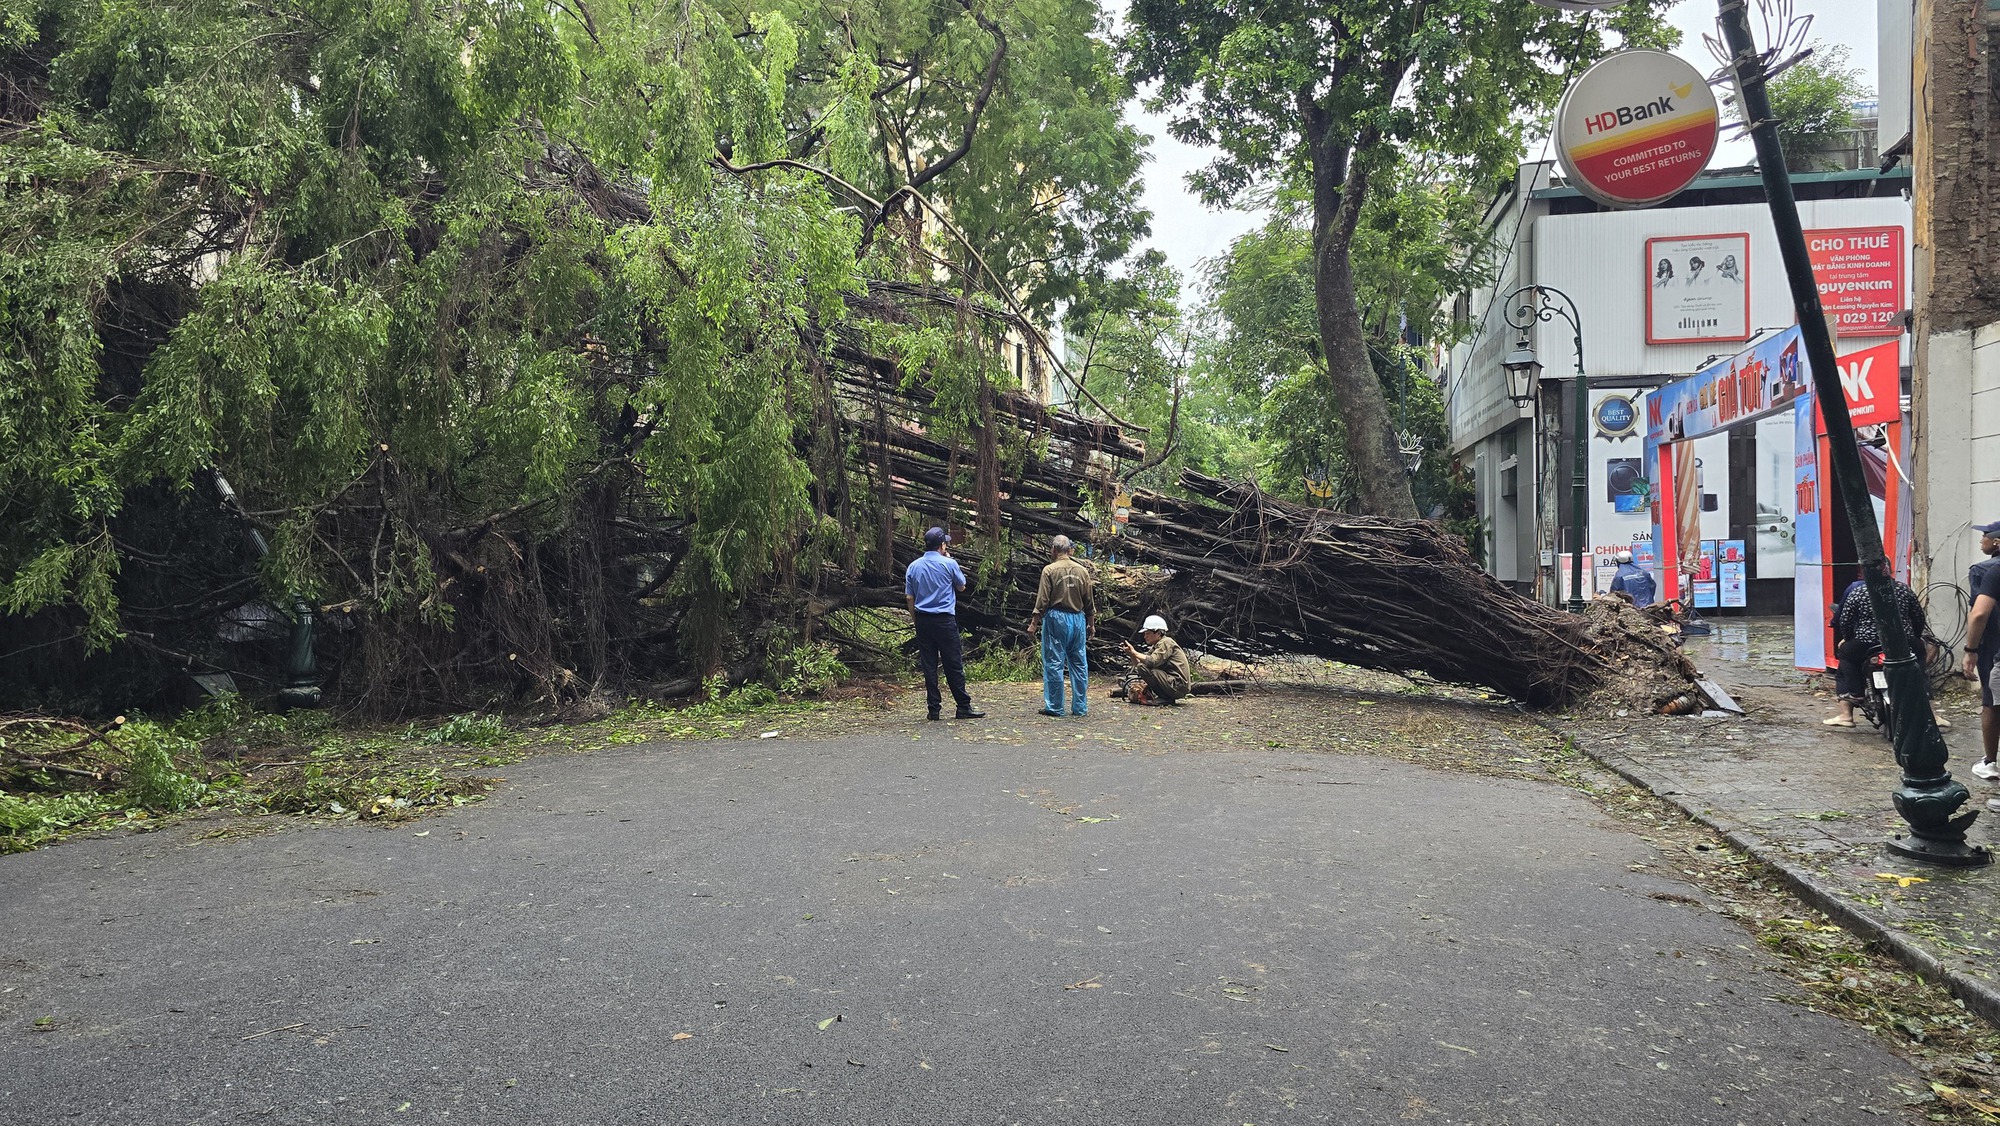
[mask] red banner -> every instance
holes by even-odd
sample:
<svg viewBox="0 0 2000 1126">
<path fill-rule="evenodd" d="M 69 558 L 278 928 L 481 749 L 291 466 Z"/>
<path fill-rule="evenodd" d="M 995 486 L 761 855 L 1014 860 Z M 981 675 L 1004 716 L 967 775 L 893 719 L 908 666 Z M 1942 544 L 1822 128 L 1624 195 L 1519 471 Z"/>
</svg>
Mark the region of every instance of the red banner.
<svg viewBox="0 0 2000 1126">
<path fill-rule="evenodd" d="M 1853 426 L 1863 426 L 1900 421 L 1900 341 L 1892 341 L 1838 358 L 1839 375 Z"/>
<path fill-rule="evenodd" d="M 1808 252 L 1824 309 L 1837 317 L 1839 337 L 1901 336 L 1902 329 L 1897 315 L 1908 306 L 1905 279 L 1904 231 L 1898 226 L 1807 230 Z"/>
</svg>

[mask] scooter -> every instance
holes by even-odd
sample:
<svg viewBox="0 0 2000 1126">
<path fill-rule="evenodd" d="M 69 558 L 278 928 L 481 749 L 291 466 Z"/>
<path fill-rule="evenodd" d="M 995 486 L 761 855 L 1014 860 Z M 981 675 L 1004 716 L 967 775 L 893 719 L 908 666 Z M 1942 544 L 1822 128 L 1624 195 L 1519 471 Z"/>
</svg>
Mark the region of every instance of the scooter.
<svg viewBox="0 0 2000 1126">
<path fill-rule="evenodd" d="M 1872 725 L 1883 732 L 1885 737 L 1893 740 L 1892 709 L 1885 668 L 1885 656 L 1878 647 L 1870 655 L 1861 699 L 1858 705 L 1859 709 Z"/>
</svg>

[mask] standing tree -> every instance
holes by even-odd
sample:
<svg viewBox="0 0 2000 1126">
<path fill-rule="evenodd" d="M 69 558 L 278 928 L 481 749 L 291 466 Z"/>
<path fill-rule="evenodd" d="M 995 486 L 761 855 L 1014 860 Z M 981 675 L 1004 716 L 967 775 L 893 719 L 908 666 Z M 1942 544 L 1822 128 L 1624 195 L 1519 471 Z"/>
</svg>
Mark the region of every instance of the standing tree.
<svg viewBox="0 0 2000 1126">
<path fill-rule="evenodd" d="M 1582 17 L 1537 6 L 1522 0 L 1133 0 L 1124 48 L 1133 78 L 1160 82 L 1154 108 L 1176 111 L 1169 130 L 1180 140 L 1219 148 L 1219 157 L 1193 179 L 1209 202 L 1229 203 L 1261 180 L 1297 175 L 1309 182 L 1316 329 L 1328 383 L 1346 427 L 1344 446 L 1362 512 L 1413 519 L 1418 513 L 1394 434 L 1394 423 L 1369 353 L 1354 263 L 1356 236 L 1372 186 L 1395 173 L 1405 152 L 1415 148 L 1455 162 L 1468 174 L 1490 176 L 1519 157 L 1522 130 L 1552 107 L 1571 65 L 1601 55 L 1611 44 L 1670 45 L 1675 34 L 1658 20 L 1656 0 Z"/>
<path fill-rule="evenodd" d="M 1816 172 L 1839 166 L 1833 156 L 1844 136 L 1855 128 L 1853 104 L 1871 93 L 1850 63 L 1848 47 L 1820 42 L 1812 44 L 1811 54 L 1771 81 L 1767 89 L 1790 172 Z"/>
</svg>

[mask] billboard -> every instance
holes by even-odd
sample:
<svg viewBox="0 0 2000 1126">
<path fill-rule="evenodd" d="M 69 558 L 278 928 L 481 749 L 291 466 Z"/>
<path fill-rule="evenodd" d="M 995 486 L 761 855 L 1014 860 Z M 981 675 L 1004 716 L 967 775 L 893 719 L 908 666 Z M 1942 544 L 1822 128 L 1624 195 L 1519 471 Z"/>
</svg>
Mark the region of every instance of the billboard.
<svg viewBox="0 0 2000 1126">
<path fill-rule="evenodd" d="M 1795 401 L 1811 385 L 1805 368 L 1800 330 L 1795 326 L 1768 337 L 1727 360 L 1718 361 L 1693 376 L 1652 392 L 1646 402 L 1646 439 L 1649 444 L 1698 437 L 1767 415 Z"/>
<path fill-rule="evenodd" d="M 1806 232 L 1810 261 L 1824 310 L 1836 319 L 1839 338 L 1901 337 L 1900 315 L 1909 302 L 1905 284 L 1904 233 L 1900 225 L 1810 230 Z"/>
<path fill-rule="evenodd" d="M 1794 476 L 1796 493 L 1794 619 L 1795 666 L 1804 670 L 1826 669 L 1826 573 L 1822 556 L 1819 465 L 1817 451 L 1815 402 L 1809 395 L 1796 403 L 1793 422 L 1795 431 Z"/>
<path fill-rule="evenodd" d="M 1751 337 L 1749 269 L 1750 237 L 1746 232 L 1714 235 L 1658 237 L 1646 240 L 1647 343 L 1652 345 L 1710 341 L 1740 342 Z"/>
</svg>

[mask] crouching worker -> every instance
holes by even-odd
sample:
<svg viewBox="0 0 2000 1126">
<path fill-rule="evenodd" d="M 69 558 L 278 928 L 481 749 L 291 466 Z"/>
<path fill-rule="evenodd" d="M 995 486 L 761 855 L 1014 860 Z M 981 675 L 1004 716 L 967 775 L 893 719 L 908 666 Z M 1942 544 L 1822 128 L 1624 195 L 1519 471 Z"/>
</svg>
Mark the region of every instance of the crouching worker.
<svg viewBox="0 0 2000 1126">
<path fill-rule="evenodd" d="M 1143 654 L 1129 642 L 1124 643 L 1125 652 L 1134 662 L 1135 674 L 1128 679 L 1125 687 L 1128 702 L 1135 704 L 1173 704 L 1189 693 L 1191 686 L 1191 666 L 1185 650 L 1166 633 L 1167 623 L 1157 614 L 1146 618 L 1142 626 L 1142 638 L 1148 648 Z"/>
</svg>

